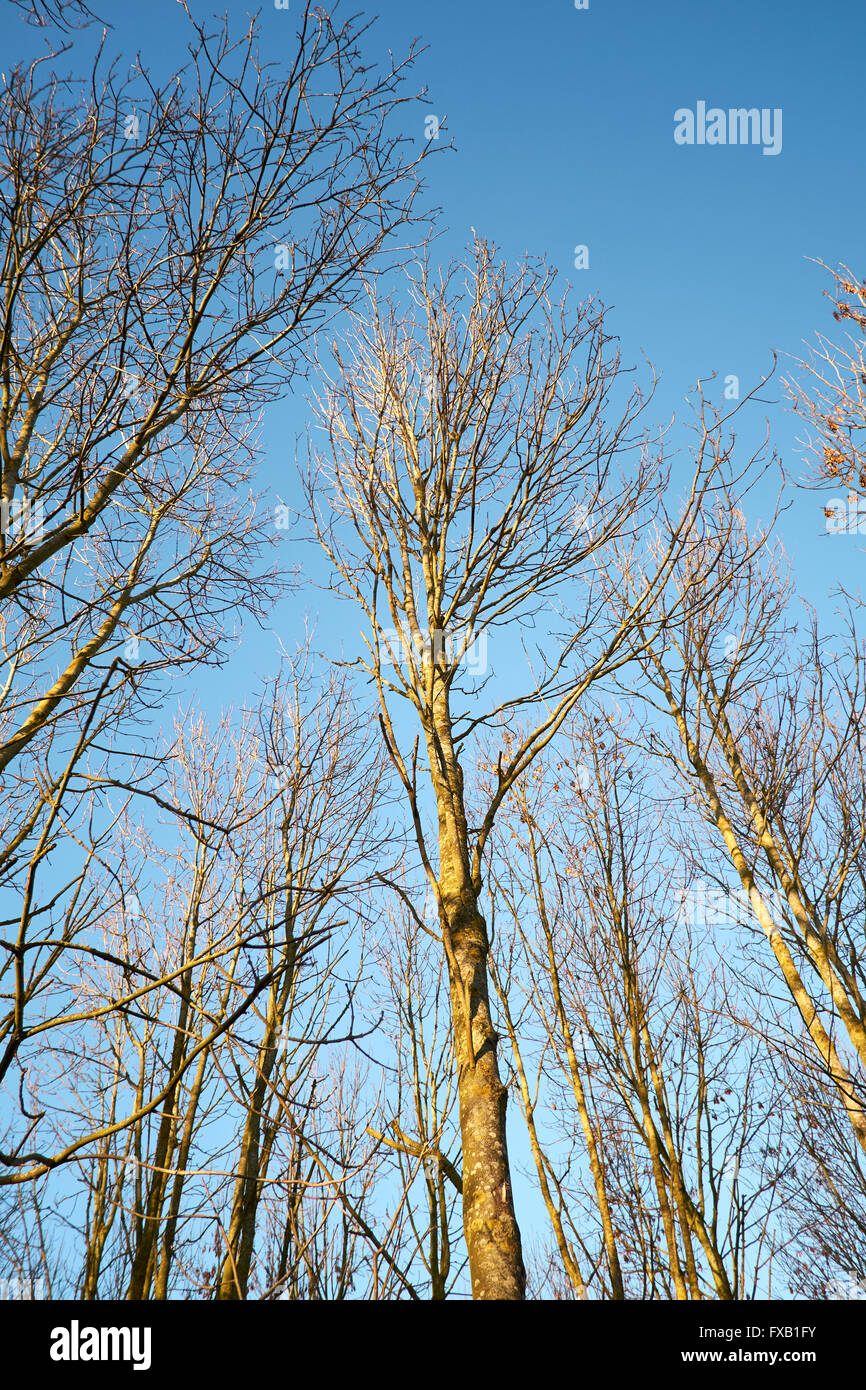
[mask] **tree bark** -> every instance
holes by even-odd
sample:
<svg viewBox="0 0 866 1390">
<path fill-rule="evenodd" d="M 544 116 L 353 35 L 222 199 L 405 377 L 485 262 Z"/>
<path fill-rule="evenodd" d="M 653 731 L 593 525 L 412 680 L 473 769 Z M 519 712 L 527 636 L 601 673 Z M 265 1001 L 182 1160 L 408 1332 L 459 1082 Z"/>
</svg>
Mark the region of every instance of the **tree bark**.
<svg viewBox="0 0 866 1390">
<path fill-rule="evenodd" d="M 469 857 L 469 836 L 464 805 L 462 772 L 453 745 L 446 687 L 440 685 L 434 698 L 432 722 L 427 739 L 439 820 L 439 886 L 445 943 L 449 966 L 453 1037 L 458 1075 L 459 1107 L 463 1157 L 463 1220 L 474 1300 L 524 1300 L 526 1279 L 520 1236 L 514 1209 L 506 1137 L 507 1092 L 501 1081 L 498 1063 L 498 1038 L 491 1019 L 488 982 L 489 943 L 485 921 L 479 908 L 479 885 L 473 882 Z"/>
</svg>

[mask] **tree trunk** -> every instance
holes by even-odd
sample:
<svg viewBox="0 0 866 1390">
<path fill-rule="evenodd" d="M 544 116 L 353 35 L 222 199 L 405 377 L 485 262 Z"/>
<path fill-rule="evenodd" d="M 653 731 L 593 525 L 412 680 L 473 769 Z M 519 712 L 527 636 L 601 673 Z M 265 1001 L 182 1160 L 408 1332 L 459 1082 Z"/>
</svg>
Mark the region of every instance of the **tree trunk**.
<svg viewBox="0 0 866 1390">
<path fill-rule="evenodd" d="M 474 1300 L 522 1300 L 525 1296 L 525 1277 L 520 1234 L 514 1211 L 506 1137 L 506 1090 L 500 1080 L 497 1051 L 498 1041 L 490 1015 L 487 962 L 489 947 L 485 921 L 478 907 L 478 886 L 472 882 L 463 794 L 463 776 L 453 747 L 447 692 L 440 686 L 427 739 L 439 819 L 439 886 L 445 919 L 443 926 L 449 969 L 453 1035 L 458 1073 L 459 1105 L 463 1160 L 463 1220 Z"/>
</svg>

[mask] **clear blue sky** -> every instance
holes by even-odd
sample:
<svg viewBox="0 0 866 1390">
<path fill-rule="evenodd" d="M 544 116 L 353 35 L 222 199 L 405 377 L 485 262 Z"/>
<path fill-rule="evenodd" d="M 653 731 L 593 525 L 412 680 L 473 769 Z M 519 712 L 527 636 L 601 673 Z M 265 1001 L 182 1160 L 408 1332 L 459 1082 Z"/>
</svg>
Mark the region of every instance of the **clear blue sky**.
<svg viewBox="0 0 866 1390">
<path fill-rule="evenodd" d="M 430 200 L 443 207 L 441 256 L 462 252 L 473 228 L 515 259 L 526 251 L 543 254 L 580 289 L 598 292 L 611 309 L 608 325 L 621 339 L 624 361 L 639 364 L 644 353 L 663 375 L 653 414 L 665 421 L 697 379 L 718 371 L 715 389 L 721 401 L 724 376 L 737 374 L 744 395 L 770 366 L 772 349 L 797 353 L 816 329 L 835 330 L 822 291 L 829 281 L 810 256 L 866 274 L 866 198 L 862 65 L 866 44 L 866 9 L 861 0 L 768 0 L 696 5 L 695 0 L 590 0 L 586 11 L 570 0 L 381 0 L 368 6 L 355 0 L 344 9 L 379 15 L 367 48 L 371 59 L 403 51 L 415 36 L 428 45 L 416 69 L 437 115 L 457 148 L 429 164 Z M 801 586 L 818 605 L 837 581 L 855 585 L 866 561 L 857 536 L 824 534 L 821 496 L 805 492 L 785 519 L 782 533 L 796 560 Z M 178 62 L 189 28 L 177 0 L 150 0 L 146 6 L 104 0 L 95 8 L 114 25 L 107 46 L 166 70 Z M 678 146 L 673 139 L 675 110 L 707 106 L 782 109 L 782 150 L 765 156 L 760 145 Z M 292 470 L 293 440 L 305 423 L 301 395 L 270 412 L 263 480 L 286 495 Z M 287 11 L 261 6 L 263 50 L 273 62 L 289 55 L 297 1 Z M 43 41 L 6 3 L 0 21 L 3 67 Z M 755 427 L 769 414 L 776 446 L 796 473 L 793 418 L 780 405 L 749 407 Z M 240 697 L 251 666 L 269 667 L 269 649 L 246 641 L 240 683 L 220 681 L 222 694 Z M 223 12 L 220 4 L 189 0 L 196 18 Z M 298 620 L 297 598 L 276 619 L 281 632 Z M 229 0 L 227 10 L 243 28 L 249 6 Z M 574 247 L 589 247 L 589 269 L 574 269 Z M 779 402 L 776 381 L 761 396 Z M 417 112 L 417 139 L 423 140 L 423 112 Z"/>
</svg>

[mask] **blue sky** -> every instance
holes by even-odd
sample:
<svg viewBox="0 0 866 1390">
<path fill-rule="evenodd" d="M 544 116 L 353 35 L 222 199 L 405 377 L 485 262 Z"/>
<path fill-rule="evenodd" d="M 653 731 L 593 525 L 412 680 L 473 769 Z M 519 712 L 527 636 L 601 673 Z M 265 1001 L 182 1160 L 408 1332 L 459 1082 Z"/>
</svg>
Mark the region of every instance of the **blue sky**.
<svg viewBox="0 0 866 1390">
<path fill-rule="evenodd" d="M 734 0 L 724 5 L 696 5 L 693 0 L 591 0 L 583 11 L 570 0 L 380 0 L 366 9 L 379 17 L 367 40 L 370 59 L 404 53 L 413 37 L 427 46 L 416 67 L 430 103 L 406 132 L 422 142 L 424 115 L 436 114 L 456 148 L 428 164 L 430 201 L 442 207 L 440 257 L 462 253 L 474 228 L 513 260 L 528 251 L 546 256 L 579 291 L 597 293 L 610 308 L 607 327 L 621 338 L 623 360 L 641 366 L 644 353 L 661 374 L 652 417 L 666 423 L 698 379 L 719 373 L 709 392 L 721 401 L 725 376 L 736 373 L 744 396 L 771 366 L 773 349 L 797 354 L 816 329 L 835 331 L 823 290 L 830 278 L 808 258 L 847 263 L 860 275 L 866 273 L 866 190 L 860 69 L 866 34 L 866 8 L 857 0 L 829 0 L 819 8 L 802 0 Z M 857 535 L 826 535 L 821 507 L 829 492 L 794 494 L 781 531 L 795 560 L 801 589 L 821 610 L 836 583 L 857 587 L 864 559 Z M 102 0 L 101 14 L 114 25 L 107 46 L 167 72 L 178 61 L 190 31 L 177 0 L 131 5 Z M 708 106 L 782 109 L 782 152 L 768 157 L 759 145 L 678 146 L 673 139 L 675 110 Z M 301 382 L 295 396 L 269 412 L 261 481 L 286 496 L 292 489 L 294 441 L 307 419 Z M 802 472 L 794 451 L 795 422 L 783 405 L 777 377 L 737 424 L 756 436 L 769 415 L 774 444 L 795 476 Z M 251 666 L 266 673 L 274 647 L 249 633 L 241 664 L 218 681 L 220 697 L 242 698 Z M 297 1 L 287 11 L 261 6 L 263 51 L 276 64 L 289 55 Z M 0 41 L 7 63 L 43 41 L 6 4 L 0 22 Z M 298 623 L 297 595 L 274 616 L 281 634 Z M 301 605 L 331 627 L 321 600 L 310 593 Z M 241 29 L 251 9 L 231 0 L 227 10 Z M 197 19 L 222 12 L 218 5 L 189 1 Z M 588 246 L 589 268 L 573 268 L 577 245 Z M 685 432 L 676 426 L 669 442 L 682 446 Z M 346 14 L 365 7 L 353 0 Z"/>
<path fill-rule="evenodd" d="M 528 251 L 545 255 L 578 290 L 597 293 L 610 308 L 608 325 L 621 339 L 624 362 L 640 364 L 644 353 L 661 373 L 653 417 L 666 422 L 698 379 L 719 373 L 708 392 L 721 401 L 725 376 L 736 373 L 744 396 L 771 367 L 773 350 L 798 354 L 817 328 L 830 333 L 836 328 L 822 293 L 830 279 L 810 258 L 846 263 L 864 274 L 866 211 L 863 172 L 864 118 L 854 69 L 866 39 L 866 11 L 859 3 L 835 0 L 820 9 L 805 3 L 695 5 L 693 0 L 590 0 L 590 9 L 578 12 L 570 0 L 401 3 L 378 5 L 382 39 L 398 52 L 417 34 L 429 45 L 419 65 L 435 112 L 457 149 L 430 163 L 431 196 L 443 209 L 442 255 L 461 252 L 474 227 L 513 259 Z M 858 536 L 825 534 L 821 495 L 795 492 L 781 528 L 804 593 L 823 610 L 836 583 L 857 587 L 864 559 Z M 674 111 L 701 102 L 726 109 L 742 106 L 782 110 L 782 150 L 774 157 L 758 146 L 684 146 L 674 143 Z M 773 442 L 795 477 L 802 472 L 795 450 L 795 421 L 782 402 L 777 375 L 737 422 L 746 444 L 770 418 Z M 589 249 L 589 269 L 574 270 L 574 249 L 581 244 Z M 683 445 L 684 430 L 675 427 L 670 444 Z"/>
</svg>

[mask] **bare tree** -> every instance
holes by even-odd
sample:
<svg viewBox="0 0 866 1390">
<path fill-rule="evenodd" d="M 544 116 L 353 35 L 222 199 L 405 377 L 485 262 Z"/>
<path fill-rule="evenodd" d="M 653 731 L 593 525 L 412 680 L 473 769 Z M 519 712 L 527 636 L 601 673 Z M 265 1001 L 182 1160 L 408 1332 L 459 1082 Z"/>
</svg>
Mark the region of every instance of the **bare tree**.
<svg viewBox="0 0 866 1390">
<path fill-rule="evenodd" d="M 54 24 L 62 31 L 82 27 L 98 17 L 83 0 L 10 0 L 21 11 L 28 22 L 39 27 Z"/>
<path fill-rule="evenodd" d="M 310 670 L 308 655 L 266 691 L 262 706 L 237 727 L 228 716 L 217 731 L 190 715 L 183 720 L 170 758 L 172 799 L 195 810 L 195 819 L 177 817 L 180 837 L 172 854 L 165 833 L 123 822 L 111 851 L 125 860 L 126 901 L 112 901 L 113 876 L 106 874 L 102 889 L 105 936 L 103 950 L 75 949 L 81 977 L 72 1004 L 39 1033 L 40 1055 L 22 1078 L 22 1117 L 30 1162 L 20 1179 L 74 1164 L 88 1197 L 83 1217 L 70 1211 L 65 1221 L 82 1230 L 81 1296 L 168 1297 L 190 1274 L 190 1256 L 216 1229 L 220 1255 L 210 1285 L 217 1298 L 246 1298 L 259 1277 L 266 1193 L 284 1187 L 281 1164 L 293 1155 L 309 1168 L 310 1152 L 299 1153 L 299 1134 L 310 1148 L 328 1102 L 326 1050 L 342 1051 L 358 1032 L 356 985 L 364 960 L 362 940 L 364 884 L 382 865 L 382 749 L 368 737 L 339 676 L 324 688 Z M 339 1204 L 344 1172 L 323 1179 L 316 1169 L 312 1183 Z M 304 1181 L 293 1179 L 294 1209 L 306 1199 Z M 367 1165 L 369 1183 L 376 1167 L 354 1153 L 349 1170 Z M 349 1127 L 339 1143 L 358 1148 Z M 40 1124 L 27 1126 L 39 1098 Z"/>
<path fill-rule="evenodd" d="M 763 1082 L 760 1045 L 728 1011 L 736 986 L 708 932 L 684 920 L 669 886 L 678 841 L 669 796 L 640 750 L 628 753 L 621 722 L 601 710 L 570 722 L 568 733 L 513 794 L 490 855 L 497 913 L 495 978 L 514 1058 L 516 1084 L 561 1265 L 575 1296 L 615 1298 L 734 1299 L 761 1287 L 770 1252 L 774 1198 L 781 1162 L 759 1152 L 775 1121 L 774 1092 Z"/>
<path fill-rule="evenodd" d="M 424 902 L 408 911 L 405 900 L 387 917 L 378 947 L 382 974 L 388 984 L 390 1006 L 384 1036 L 389 1042 L 389 1058 L 383 1069 L 394 1080 L 382 1090 L 380 1131 L 369 1125 L 367 1132 L 381 1145 L 394 1170 L 392 1192 L 404 1194 L 407 1226 L 411 1229 L 413 1244 L 403 1256 L 407 1264 L 414 1258 L 423 1268 L 433 1301 L 443 1301 L 458 1284 L 465 1265 L 453 1227 L 455 1208 L 463 1192 L 457 1127 L 446 963 L 426 917 Z"/>
<path fill-rule="evenodd" d="M 264 736 L 269 764 L 279 779 L 278 835 L 264 881 L 257 886 L 273 904 L 273 922 L 264 941 L 263 962 L 271 979 L 267 998 L 251 1011 L 261 1030 L 253 1048 L 249 1039 L 249 1017 L 243 1036 L 227 1037 L 225 1071 L 242 1077 L 239 1100 L 244 1110 L 226 1245 L 216 1296 L 223 1299 L 245 1298 L 248 1290 L 257 1230 L 258 1212 L 275 1145 L 289 1113 L 298 1116 L 317 1055 L 332 1037 L 343 1042 L 354 1033 L 357 983 L 363 971 L 363 949 L 350 967 L 332 945 L 324 961 L 307 959 L 337 932 L 350 897 L 357 902 L 349 915 L 355 923 L 361 916 L 357 900 L 376 866 L 381 868 L 383 829 L 376 826 L 385 787 L 381 763 L 365 744 L 362 720 L 353 708 L 344 680 L 338 679 L 323 693 L 303 670 L 294 674 L 291 684 L 281 683 L 268 700 Z"/>
<path fill-rule="evenodd" d="M 645 735 L 664 755 L 699 806 L 750 907 L 752 924 L 765 935 L 781 980 L 798 1013 L 829 1095 L 842 1108 L 860 1145 L 866 1149 L 866 1023 L 862 925 L 862 864 L 866 819 L 864 763 L 864 655 L 853 631 L 839 636 L 832 660 L 813 620 L 799 633 L 787 608 L 790 584 L 779 547 L 771 547 L 766 526 L 750 531 L 731 491 L 725 490 L 705 518 L 703 538 L 672 575 L 670 600 L 681 616 L 641 653 L 647 707 L 659 710 L 674 735 L 670 741 L 648 727 Z M 710 552 L 727 585 L 707 603 L 703 578 Z"/>
<path fill-rule="evenodd" d="M 633 596 L 629 610 L 612 617 L 603 581 L 604 553 L 618 544 L 624 557 L 660 502 L 665 471 L 649 457 L 634 424 L 644 402 L 638 391 L 615 405 L 621 370 L 597 307 L 550 300 L 551 273 L 530 261 L 510 277 L 486 244 L 477 242 L 470 264 L 437 277 L 424 265 L 411 280 L 407 305 L 381 306 L 371 290 L 368 310 L 334 349 L 335 370 L 326 377 L 316 412 L 329 444 L 310 469 L 307 486 L 317 536 L 335 566 L 339 590 L 365 613 L 368 656 L 359 660 L 378 690 L 383 735 L 408 800 L 421 866 L 438 905 L 441 944 L 448 962 L 462 1134 L 464 1223 L 475 1298 L 523 1298 L 524 1271 L 513 1207 L 506 1143 L 505 1102 L 488 995 L 488 934 L 481 905 L 483 852 L 502 801 L 593 683 L 627 656 L 626 636 L 650 605 L 708 482 L 695 480 L 669 548 Z M 482 696 L 484 644 L 537 621 L 547 632 L 519 689 L 489 707 Z M 532 709 L 530 731 L 495 758 L 496 780 L 491 797 L 480 800 L 465 785 L 463 763 L 478 732 Z M 579 608 L 564 639 L 555 637 L 549 604 L 570 580 L 581 584 Z M 422 733 L 405 752 L 403 709 L 415 717 Z M 425 817 L 431 803 L 436 827 L 431 835 Z M 424 770 L 432 804 L 418 781 Z"/>
<path fill-rule="evenodd" d="M 7 894 L 0 970 L 5 998 L 0 1028 L 0 1077 L 28 1067 L 38 1041 L 61 1019 L 41 1012 L 46 992 L 92 942 L 106 909 L 89 881 L 112 831 L 111 788 L 126 785 L 158 805 L 161 768 L 140 755 L 133 785 L 126 734 L 164 697 L 166 674 L 225 660 L 240 621 L 259 618 L 276 591 L 278 572 L 262 555 L 278 534 L 250 489 L 259 413 L 302 370 L 315 333 L 352 298 L 357 278 L 410 220 L 418 180 L 395 126 L 407 64 L 376 73 L 362 56 L 366 27 L 305 5 L 287 73 L 260 64 L 254 24 L 235 42 L 225 25 L 212 33 L 193 24 L 189 63 L 160 88 L 140 66 L 122 83 L 100 53 L 87 81 L 61 77 L 51 56 L 12 70 L 0 93 L 0 203 L 3 219 L 0 343 L 0 584 L 3 674 L 0 683 L 0 883 Z M 47 1161 L 13 1149 L 2 1157 L 12 1181 Z"/>
<path fill-rule="evenodd" d="M 784 1183 L 788 1225 L 793 1237 L 784 1254 L 789 1283 L 796 1296 L 813 1299 L 866 1300 L 866 1161 L 839 1106 L 827 1105 L 826 1086 L 803 1039 L 789 1036 L 783 1040 L 784 1074 L 788 1089 L 788 1104 L 795 1121 L 789 1132 L 797 1154 Z"/>
<path fill-rule="evenodd" d="M 835 280 L 834 288 L 824 293 L 833 305 L 833 320 L 858 330 L 843 342 L 834 342 L 823 334 L 817 334 L 817 343 L 807 359 L 796 363 L 802 374 L 801 379 L 790 377 L 783 383 L 795 410 L 804 420 L 811 431 L 802 442 L 807 456 L 813 461 L 818 482 L 843 482 L 861 496 L 866 490 L 866 321 L 866 281 L 861 283 L 846 266 L 834 270 L 820 262 Z"/>
</svg>

